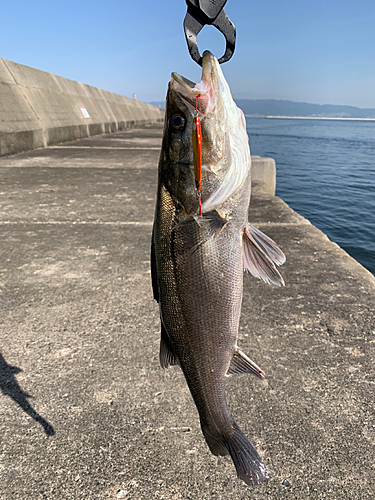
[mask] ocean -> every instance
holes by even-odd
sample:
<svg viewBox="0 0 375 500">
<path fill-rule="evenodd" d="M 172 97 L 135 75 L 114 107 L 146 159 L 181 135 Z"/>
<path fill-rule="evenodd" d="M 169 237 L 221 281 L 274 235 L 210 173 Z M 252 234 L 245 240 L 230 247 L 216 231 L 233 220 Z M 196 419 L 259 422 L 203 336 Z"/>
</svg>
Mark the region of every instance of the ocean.
<svg viewBox="0 0 375 500">
<path fill-rule="evenodd" d="M 276 195 L 283 199 L 289 206 L 306 218 L 375 275 L 375 122 L 360 121 L 291 119 L 246 118 L 251 154 L 275 158 L 277 171 Z"/>
</svg>

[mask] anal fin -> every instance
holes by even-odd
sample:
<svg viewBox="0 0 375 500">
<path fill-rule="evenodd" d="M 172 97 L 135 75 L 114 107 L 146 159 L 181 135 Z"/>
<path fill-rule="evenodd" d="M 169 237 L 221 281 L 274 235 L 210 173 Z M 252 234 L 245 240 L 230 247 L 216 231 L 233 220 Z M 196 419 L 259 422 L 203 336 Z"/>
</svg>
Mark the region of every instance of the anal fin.
<svg viewBox="0 0 375 500">
<path fill-rule="evenodd" d="M 230 366 L 227 372 L 227 375 L 237 374 L 250 373 L 254 375 L 263 380 L 264 378 L 264 373 L 257 364 L 250 359 L 238 346 L 236 346 Z"/>
</svg>

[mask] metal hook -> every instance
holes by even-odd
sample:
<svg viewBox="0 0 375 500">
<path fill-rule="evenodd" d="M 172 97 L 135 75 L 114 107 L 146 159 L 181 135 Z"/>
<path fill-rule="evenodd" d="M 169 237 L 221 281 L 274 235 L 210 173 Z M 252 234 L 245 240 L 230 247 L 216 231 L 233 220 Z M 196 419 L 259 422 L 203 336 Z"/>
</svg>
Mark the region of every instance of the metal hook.
<svg viewBox="0 0 375 500">
<path fill-rule="evenodd" d="M 217 61 L 221 64 L 229 60 L 232 56 L 235 50 L 236 32 L 236 28 L 225 13 L 224 6 L 227 0 L 186 0 L 188 8 L 184 21 L 184 30 L 188 46 L 189 52 L 193 60 L 202 66 L 202 58 L 197 43 L 197 36 L 205 25 L 213 25 L 224 35 L 226 42 L 226 47 L 225 54 Z"/>
</svg>

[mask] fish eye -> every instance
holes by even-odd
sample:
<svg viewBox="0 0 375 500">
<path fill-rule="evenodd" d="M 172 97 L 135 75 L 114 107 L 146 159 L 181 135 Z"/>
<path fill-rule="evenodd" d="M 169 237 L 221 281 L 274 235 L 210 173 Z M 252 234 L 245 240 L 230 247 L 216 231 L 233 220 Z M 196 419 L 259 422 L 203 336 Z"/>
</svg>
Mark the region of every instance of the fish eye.
<svg viewBox="0 0 375 500">
<path fill-rule="evenodd" d="M 169 127 L 172 132 L 181 132 L 184 130 L 186 123 L 186 119 L 185 117 L 182 113 L 178 112 L 174 112 L 169 118 Z"/>
</svg>

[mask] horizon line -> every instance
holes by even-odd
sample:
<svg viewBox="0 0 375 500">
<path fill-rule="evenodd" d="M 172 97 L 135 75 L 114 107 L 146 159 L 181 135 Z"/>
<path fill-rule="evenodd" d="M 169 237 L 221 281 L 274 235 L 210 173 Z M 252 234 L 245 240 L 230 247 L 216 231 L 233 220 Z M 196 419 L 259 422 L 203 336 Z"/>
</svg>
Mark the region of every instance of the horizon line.
<svg viewBox="0 0 375 500">
<path fill-rule="evenodd" d="M 286 119 L 317 120 L 328 120 L 351 121 L 375 121 L 375 118 L 365 118 L 345 117 L 341 117 L 307 116 L 295 116 L 273 115 L 255 115 L 245 114 L 245 117 L 254 118 L 278 119 Z"/>
</svg>

